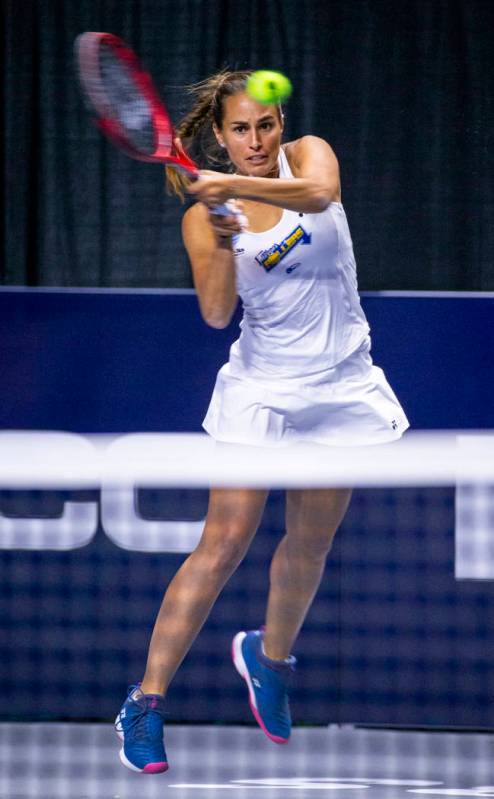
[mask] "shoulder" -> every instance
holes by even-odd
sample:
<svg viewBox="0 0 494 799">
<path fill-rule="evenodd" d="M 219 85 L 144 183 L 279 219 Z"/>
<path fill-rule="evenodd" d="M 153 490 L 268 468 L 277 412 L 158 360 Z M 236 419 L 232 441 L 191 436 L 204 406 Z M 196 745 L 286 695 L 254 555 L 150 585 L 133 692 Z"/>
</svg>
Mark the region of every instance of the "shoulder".
<svg viewBox="0 0 494 799">
<path fill-rule="evenodd" d="M 202 202 L 198 202 L 185 211 L 182 221 L 182 240 L 194 266 L 195 258 L 209 255 L 214 249 L 216 244 L 216 240 L 213 229 L 209 220 L 209 213 L 207 208 Z"/>
<path fill-rule="evenodd" d="M 182 234 L 185 242 L 204 232 L 211 229 L 207 207 L 201 202 L 197 202 L 187 209 L 182 218 Z"/>
<path fill-rule="evenodd" d="M 199 223 L 208 223 L 208 212 L 206 206 L 201 202 L 196 202 L 186 210 L 182 218 L 182 225 L 188 226 Z"/>
<path fill-rule="evenodd" d="M 286 144 L 282 146 L 291 168 L 296 173 L 301 169 L 308 159 L 324 160 L 333 167 L 338 166 L 337 158 L 332 148 L 329 143 L 320 137 L 312 135 L 306 135 Z"/>
</svg>

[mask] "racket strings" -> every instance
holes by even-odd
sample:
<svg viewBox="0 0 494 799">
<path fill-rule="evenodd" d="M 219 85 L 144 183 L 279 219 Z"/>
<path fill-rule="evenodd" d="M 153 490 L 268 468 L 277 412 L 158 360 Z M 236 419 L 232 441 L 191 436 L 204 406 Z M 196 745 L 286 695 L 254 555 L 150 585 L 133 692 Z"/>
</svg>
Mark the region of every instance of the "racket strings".
<svg viewBox="0 0 494 799">
<path fill-rule="evenodd" d="M 153 114 L 149 102 L 136 82 L 135 78 L 111 48 L 102 46 L 99 53 L 99 65 L 100 77 L 111 113 L 112 118 L 118 122 L 126 137 L 135 149 L 142 153 L 152 155 L 156 147 L 156 134 Z"/>
</svg>

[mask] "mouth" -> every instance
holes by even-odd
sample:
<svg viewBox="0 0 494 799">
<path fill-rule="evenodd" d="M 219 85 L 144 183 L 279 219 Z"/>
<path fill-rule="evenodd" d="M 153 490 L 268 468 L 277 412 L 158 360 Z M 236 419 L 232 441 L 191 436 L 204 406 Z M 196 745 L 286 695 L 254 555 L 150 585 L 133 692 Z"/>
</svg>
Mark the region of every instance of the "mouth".
<svg viewBox="0 0 494 799">
<path fill-rule="evenodd" d="M 262 163 L 266 161 L 268 157 L 267 155 L 261 155 L 257 154 L 246 159 L 253 164 L 258 164 Z"/>
</svg>

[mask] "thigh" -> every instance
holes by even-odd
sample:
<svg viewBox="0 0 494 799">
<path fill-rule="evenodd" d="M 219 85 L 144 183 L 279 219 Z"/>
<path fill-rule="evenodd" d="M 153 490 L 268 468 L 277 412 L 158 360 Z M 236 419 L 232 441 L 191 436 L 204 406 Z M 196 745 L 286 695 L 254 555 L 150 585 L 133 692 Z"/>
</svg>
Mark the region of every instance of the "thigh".
<svg viewBox="0 0 494 799">
<path fill-rule="evenodd" d="M 286 530 L 289 541 L 293 543 L 297 542 L 314 548 L 323 550 L 328 548 L 347 510 L 352 494 L 351 489 L 298 489 L 296 490 L 288 490 L 286 496 Z"/>
</svg>

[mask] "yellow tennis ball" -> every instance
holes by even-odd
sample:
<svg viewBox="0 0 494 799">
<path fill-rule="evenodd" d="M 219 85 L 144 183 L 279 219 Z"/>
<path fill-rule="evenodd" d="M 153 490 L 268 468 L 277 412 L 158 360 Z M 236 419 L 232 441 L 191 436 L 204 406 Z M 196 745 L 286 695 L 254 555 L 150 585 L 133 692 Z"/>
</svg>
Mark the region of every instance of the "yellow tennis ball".
<svg viewBox="0 0 494 799">
<path fill-rule="evenodd" d="M 260 103 L 268 105 L 281 103 L 289 98 L 292 92 L 292 85 L 290 81 L 286 76 L 279 72 L 267 70 L 260 70 L 253 73 L 248 79 L 246 88 L 249 95 L 255 100 Z"/>
</svg>

